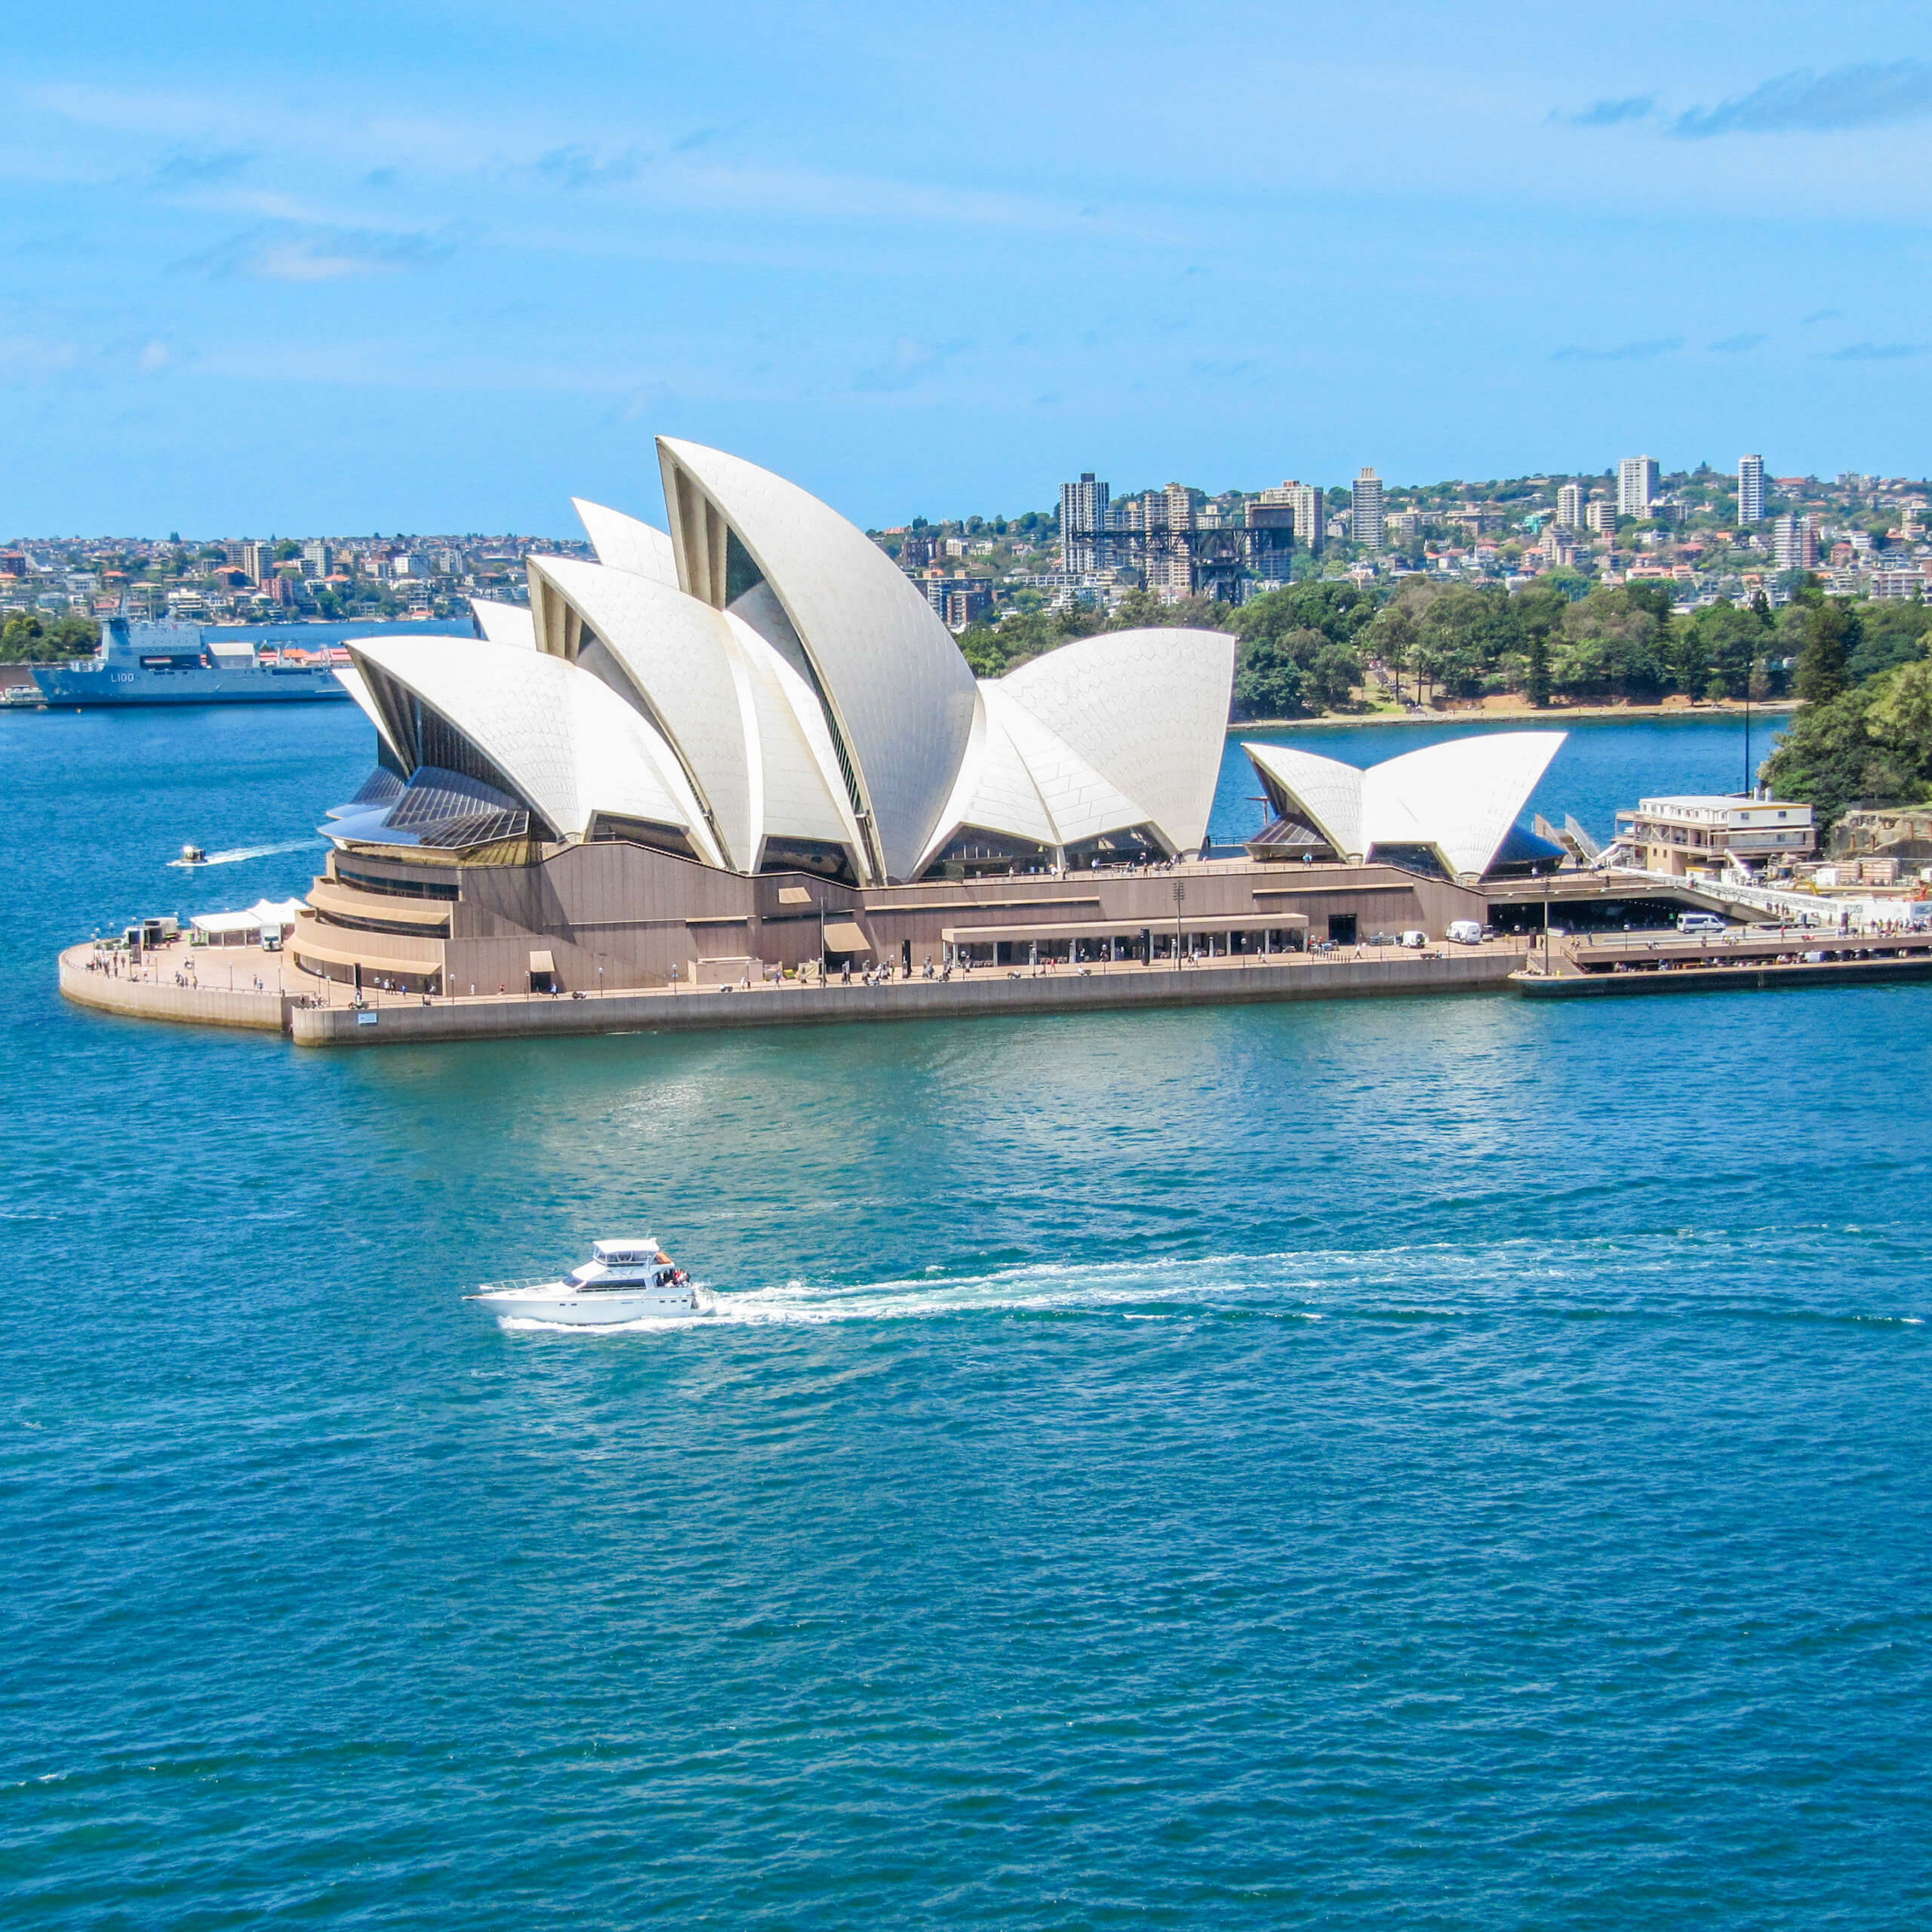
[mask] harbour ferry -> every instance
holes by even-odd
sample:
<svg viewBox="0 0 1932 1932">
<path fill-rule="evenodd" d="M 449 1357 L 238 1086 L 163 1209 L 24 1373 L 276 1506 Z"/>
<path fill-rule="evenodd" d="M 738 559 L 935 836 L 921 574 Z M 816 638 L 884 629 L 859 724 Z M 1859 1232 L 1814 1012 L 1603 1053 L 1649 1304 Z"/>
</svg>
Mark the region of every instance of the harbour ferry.
<svg viewBox="0 0 1932 1932">
<path fill-rule="evenodd" d="M 102 620 L 100 646 L 92 657 L 32 669 L 41 701 L 48 706 L 131 706 L 237 702 L 347 700 L 349 694 L 334 674 L 337 651 L 327 647 L 313 656 L 261 650 L 246 638 L 223 638 L 197 624 L 176 620 L 148 621 L 118 615 Z"/>
<path fill-rule="evenodd" d="M 646 1318 L 687 1317 L 715 1312 L 715 1298 L 677 1266 L 654 1238 L 599 1240 L 592 1244 L 592 1259 L 561 1279 L 489 1284 L 466 1297 L 497 1315 L 575 1326 L 613 1325 Z"/>
</svg>

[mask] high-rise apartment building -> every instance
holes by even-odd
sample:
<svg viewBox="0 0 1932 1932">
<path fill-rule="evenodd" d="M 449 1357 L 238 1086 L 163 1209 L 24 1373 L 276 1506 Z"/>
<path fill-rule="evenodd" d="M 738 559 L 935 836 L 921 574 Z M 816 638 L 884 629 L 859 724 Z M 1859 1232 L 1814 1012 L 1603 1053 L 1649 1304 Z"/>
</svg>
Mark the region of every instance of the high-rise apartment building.
<svg viewBox="0 0 1932 1932">
<path fill-rule="evenodd" d="M 1291 503 L 1294 510 L 1297 539 L 1309 551 L 1319 553 L 1325 546 L 1326 511 L 1324 494 L 1320 487 L 1297 483 L 1291 485 Z"/>
<path fill-rule="evenodd" d="M 1571 483 L 1558 487 L 1555 521 L 1558 526 L 1573 531 L 1583 526 L 1583 491 L 1579 485 Z"/>
<path fill-rule="evenodd" d="M 1360 547 L 1377 554 L 1383 549 L 1384 516 L 1383 485 L 1376 472 L 1371 467 L 1364 467 L 1352 485 L 1349 532 L 1351 542 Z"/>
<path fill-rule="evenodd" d="M 1660 472 L 1658 462 L 1646 455 L 1623 459 L 1618 467 L 1617 510 L 1620 516 L 1645 518 L 1650 515 L 1651 506 L 1659 492 Z"/>
<path fill-rule="evenodd" d="M 1592 500 L 1587 506 L 1584 514 L 1588 529 L 1599 534 L 1614 537 L 1619 513 L 1617 504 L 1606 497 Z"/>
<path fill-rule="evenodd" d="M 1155 558 L 1149 571 L 1149 585 L 1164 588 L 1171 596 L 1191 595 L 1195 588 L 1191 533 L 1195 522 L 1192 494 L 1186 487 L 1171 482 L 1160 495 L 1160 512 L 1168 533 L 1168 546 L 1164 558 Z M 1164 568 L 1164 584 L 1160 582 Z"/>
<path fill-rule="evenodd" d="M 1737 477 L 1738 519 L 1741 525 L 1761 521 L 1764 515 L 1764 488 L 1763 458 L 1761 454 L 1747 454 L 1740 458 Z"/>
<path fill-rule="evenodd" d="M 274 574 L 272 545 L 248 540 L 240 544 L 236 567 L 252 582 L 260 586 Z"/>
<path fill-rule="evenodd" d="M 1778 518 L 1774 525 L 1772 555 L 1779 570 L 1810 570 L 1816 567 L 1818 559 L 1817 518 L 1789 514 Z"/>
<path fill-rule="evenodd" d="M 1084 574 L 1101 568 L 1108 519 L 1109 485 L 1097 481 L 1094 472 L 1082 472 L 1078 482 L 1063 484 L 1060 494 L 1060 526 L 1065 568 Z"/>
<path fill-rule="evenodd" d="M 1319 552 L 1324 546 L 1326 518 L 1322 491 L 1318 488 L 1291 479 L 1278 486 L 1263 491 L 1260 500 L 1265 505 L 1286 504 L 1292 512 L 1294 542 L 1309 552 Z"/>
<path fill-rule="evenodd" d="M 330 548 L 327 543 L 319 540 L 309 540 L 302 546 L 301 560 L 303 574 L 306 578 L 317 579 L 326 578 L 331 573 L 332 561 Z"/>
</svg>

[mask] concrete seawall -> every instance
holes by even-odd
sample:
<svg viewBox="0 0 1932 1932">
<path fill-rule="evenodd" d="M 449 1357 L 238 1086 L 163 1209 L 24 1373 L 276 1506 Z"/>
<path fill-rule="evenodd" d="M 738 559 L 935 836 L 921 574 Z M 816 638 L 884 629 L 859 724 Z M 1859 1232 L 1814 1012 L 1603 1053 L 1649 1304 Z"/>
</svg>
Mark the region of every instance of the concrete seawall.
<svg viewBox="0 0 1932 1932">
<path fill-rule="evenodd" d="M 289 993 L 229 991 L 172 983 L 173 963 L 163 955 L 161 983 L 88 971 L 93 947 L 83 944 L 60 955 L 58 987 L 74 1003 L 129 1017 L 284 1033 L 302 1046 L 354 1047 L 489 1039 L 974 1017 L 1494 990 L 1503 987 L 1524 957 L 1517 948 L 1493 948 L 1440 955 L 1383 954 L 1375 958 L 1300 957 L 1290 962 L 1059 973 L 1012 978 L 994 971 L 948 980 L 898 980 L 881 985 L 777 986 L 611 993 L 583 998 L 535 997 L 438 998 L 427 1006 L 397 995 L 372 995 L 368 1006 L 306 1005 Z"/>
<path fill-rule="evenodd" d="M 1932 958 L 1921 957 L 1756 964 L 1743 962 L 1700 967 L 1677 966 L 1668 971 L 1609 974 L 1564 973 L 1545 977 L 1526 972 L 1515 975 L 1511 983 L 1521 993 L 1536 998 L 1583 998 L 1734 991 L 1770 991 L 1932 980 Z"/>
<path fill-rule="evenodd" d="M 59 989 L 63 997 L 78 1004 L 131 1017 L 286 1033 L 292 999 L 281 993 L 231 991 L 172 983 L 173 961 L 160 968 L 170 976 L 165 981 L 137 980 L 87 970 L 94 950 L 89 943 L 63 951 L 59 961 Z"/>
<path fill-rule="evenodd" d="M 901 980 L 869 988 L 861 984 L 606 995 L 581 1001 L 547 998 L 445 1001 L 426 1007 L 401 1001 L 359 1012 L 344 1007 L 292 1008 L 290 1032 L 297 1044 L 343 1047 L 493 1038 L 985 1017 L 1497 989 L 1523 957 L 1515 951 L 1487 951 L 1441 957 L 1303 960 L 1293 964 L 1121 971 L 1084 977 L 1071 972 L 1012 979 L 990 973 L 949 981 Z"/>
</svg>

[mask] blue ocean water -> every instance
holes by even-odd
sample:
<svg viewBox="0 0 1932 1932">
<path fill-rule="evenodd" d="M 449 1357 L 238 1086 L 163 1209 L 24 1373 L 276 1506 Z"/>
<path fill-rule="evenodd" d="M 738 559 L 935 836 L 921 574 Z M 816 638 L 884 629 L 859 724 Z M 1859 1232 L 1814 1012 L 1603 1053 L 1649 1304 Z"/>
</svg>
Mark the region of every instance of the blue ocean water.
<svg viewBox="0 0 1932 1932">
<path fill-rule="evenodd" d="M 0 1669 L 0 1919 L 10 1927 L 1026 1926 L 1908 1927 L 1932 1908 L 1927 1759 L 1931 1549 L 1922 1195 L 1932 1146 L 1932 989 L 1533 1004 L 1505 996 L 337 1054 L 69 1011 L 49 991 L 54 946 L 131 914 L 299 890 L 315 854 L 283 851 L 189 878 L 163 866 L 185 838 L 236 850 L 294 842 L 363 775 L 367 729 L 330 707 L 0 716 L 9 838 L 0 848 L 0 1088 L 11 1104 L 0 1239 L 7 1328 L 0 1512 L 9 1641 Z M 644 1226 L 662 1232 L 731 1311 L 701 1327 L 592 1336 L 502 1331 L 456 1299 L 462 1286 L 574 1258 L 592 1235 Z M 1673 724 L 1641 789 L 1700 787 L 1721 747 Z"/>
</svg>

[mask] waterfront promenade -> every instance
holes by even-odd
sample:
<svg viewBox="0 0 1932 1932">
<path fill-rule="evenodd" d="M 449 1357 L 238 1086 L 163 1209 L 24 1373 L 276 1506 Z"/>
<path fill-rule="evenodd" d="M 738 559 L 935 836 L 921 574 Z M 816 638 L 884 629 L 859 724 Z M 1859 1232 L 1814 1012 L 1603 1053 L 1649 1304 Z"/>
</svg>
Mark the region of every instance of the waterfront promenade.
<svg viewBox="0 0 1932 1932">
<path fill-rule="evenodd" d="M 237 961 L 168 946 L 152 955 L 136 974 L 99 970 L 91 943 L 69 948 L 60 956 L 60 991 L 71 1001 L 128 1017 L 283 1032 L 300 1046 L 329 1047 L 928 1019 L 955 1019 L 1163 1007 L 1458 992 L 1501 989 L 1523 961 L 1524 941 L 1509 937 L 1478 946 L 1432 948 L 1420 952 L 1369 946 L 1187 964 L 1097 964 L 1089 968 L 984 969 L 944 979 L 917 977 L 811 984 L 795 981 L 559 995 L 529 993 L 432 997 L 368 990 L 358 998 L 346 988 L 296 973 L 278 957 L 249 952 Z"/>
<path fill-rule="evenodd" d="M 1578 998 L 1717 990 L 1761 990 L 1932 979 L 1932 931 L 1864 924 L 1849 932 L 1768 925 L 1701 938 L 1638 934 L 1583 935 L 1561 939 L 1548 950 L 1535 945 L 1511 983 L 1518 991 L 1533 998 Z"/>
</svg>

